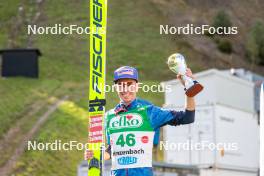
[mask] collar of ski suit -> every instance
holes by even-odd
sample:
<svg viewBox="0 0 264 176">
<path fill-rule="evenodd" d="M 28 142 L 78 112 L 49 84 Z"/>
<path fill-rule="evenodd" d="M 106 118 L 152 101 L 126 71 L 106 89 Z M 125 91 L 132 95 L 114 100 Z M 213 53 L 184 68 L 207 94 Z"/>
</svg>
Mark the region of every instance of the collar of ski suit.
<svg viewBox="0 0 264 176">
<path fill-rule="evenodd" d="M 115 114 L 117 114 L 121 112 L 126 112 L 134 108 L 135 108 L 138 103 L 136 102 L 138 101 L 137 98 L 133 100 L 129 105 L 125 105 L 124 102 L 121 102 L 115 107 L 114 112 L 115 110 Z"/>
</svg>

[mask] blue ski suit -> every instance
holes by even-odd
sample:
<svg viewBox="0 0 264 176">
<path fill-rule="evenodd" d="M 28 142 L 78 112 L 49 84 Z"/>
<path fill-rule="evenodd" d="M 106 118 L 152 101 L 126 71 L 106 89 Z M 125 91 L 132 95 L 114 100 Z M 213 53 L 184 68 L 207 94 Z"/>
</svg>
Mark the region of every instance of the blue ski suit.
<svg viewBox="0 0 264 176">
<path fill-rule="evenodd" d="M 148 117 L 150 121 L 152 127 L 155 131 L 154 140 L 152 144 L 157 145 L 159 141 L 159 128 L 165 125 L 170 125 L 174 126 L 193 123 L 194 121 L 195 115 L 195 111 L 187 111 L 189 110 L 181 111 L 177 111 L 164 109 L 156 106 L 145 100 L 137 98 L 130 105 L 126 106 L 125 105 L 121 103 L 117 105 L 113 110 L 117 113 L 126 111 L 128 112 L 133 109 L 137 108 L 140 106 L 148 105 L 147 114 Z M 152 167 L 141 167 L 139 168 L 134 168 L 122 169 L 112 170 L 111 172 L 111 176 L 153 176 L 153 174 Z M 111 154 L 110 137 L 106 132 L 107 138 L 107 142 L 109 146 L 107 152 Z"/>
</svg>

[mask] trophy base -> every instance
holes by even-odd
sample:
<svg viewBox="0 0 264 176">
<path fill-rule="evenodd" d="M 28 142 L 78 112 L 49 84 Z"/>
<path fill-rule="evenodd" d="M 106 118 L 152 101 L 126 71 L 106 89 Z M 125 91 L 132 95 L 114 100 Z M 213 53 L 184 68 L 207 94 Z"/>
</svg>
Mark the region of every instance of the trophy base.
<svg viewBox="0 0 264 176">
<path fill-rule="evenodd" d="M 185 94 L 189 97 L 193 97 L 203 90 L 203 86 L 199 83 L 195 83 L 193 86 L 186 90 Z"/>
</svg>

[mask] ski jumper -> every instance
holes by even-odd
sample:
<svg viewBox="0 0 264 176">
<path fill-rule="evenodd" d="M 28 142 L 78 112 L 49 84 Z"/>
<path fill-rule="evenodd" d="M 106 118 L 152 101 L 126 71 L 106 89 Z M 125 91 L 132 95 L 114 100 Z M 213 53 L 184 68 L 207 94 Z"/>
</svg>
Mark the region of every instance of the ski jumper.
<svg viewBox="0 0 264 176">
<path fill-rule="evenodd" d="M 184 124 L 188 124 L 194 122 L 195 111 L 177 111 L 164 109 L 153 105 L 145 100 L 139 99 L 135 99 L 130 105 L 126 106 L 121 103 L 111 110 L 106 113 L 106 128 L 107 142 L 111 147 L 112 168 L 111 175 L 114 176 L 153 176 L 152 167 L 152 152 L 153 144 L 157 144 L 158 140 L 159 140 L 158 135 L 159 128 L 165 125 L 172 125 L 174 126 Z M 154 135 L 156 131 L 156 137 L 154 142 Z"/>
</svg>

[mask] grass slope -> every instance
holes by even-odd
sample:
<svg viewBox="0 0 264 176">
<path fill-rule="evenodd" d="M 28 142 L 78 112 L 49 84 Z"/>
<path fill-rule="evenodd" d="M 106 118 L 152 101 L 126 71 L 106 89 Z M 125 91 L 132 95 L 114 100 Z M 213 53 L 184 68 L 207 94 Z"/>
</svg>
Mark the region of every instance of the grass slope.
<svg viewBox="0 0 264 176">
<path fill-rule="evenodd" d="M 21 78 L 3 79 L 0 80 L 0 90 L 1 94 L 0 105 L 1 114 L 0 119 L 0 135 L 4 134 L 21 116 L 26 109 L 37 100 L 51 96 L 59 97 L 65 94 L 71 95 L 70 100 L 86 110 L 87 106 L 88 80 L 88 47 L 88 36 L 75 36 L 77 35 L 65 36 L 42 35 L 34 36 L 34 46 L 39 47 L 43 54 L 40 60 L 41 75 L 39 80 L 33 80 Z M 158 83 L 162 80 L 167 80 L 173 78 L 173 74 L 168 70 L 165 63 L 168 55 L 178 49 L 172 41 L 168 40 L 163 36 L 159 35 L 159 26 L 164 20 L 159 12 L 149 0 L 142 1 L 142 0 L 129 1 L 125 0 L 114 0 L 109 2 L 107 52 L 107 80 L 111 84 L 112 75 L 112 71 L 119 66 L 124 65 L 131 65 L 137 67 L 140 72 L 140 79 L 147 84 Z M 26 151 L 17 164 L 13 174 L 18 175 L 76 175 L 76 170 L 78 162 L 82 159 L 83 151 Z M 73 140 L 82 141 L 86 141 L 87 135 L 87 119 L 69 114 L 60 109 L 55 113 L 51 117 L 35 137 L 36 141 L 52 142 L 56 139 L 64 141 Z M 88 13 L 89 2 L 85 0 L 72 1 L 68 0 L 46 0 L 44 8 L 44 16 L 39 25 L 52 25 L 56 23 L 60 23 L 64 25 L 71 24 L 76 24 L 84 26 L 88 25 L 89 11 Z M 140 92 L 140 97 L 145 98 L 158 105 L 162 105 L 163 101 L 162 93 L 146 93 Z M 107 94 L 107 110 L 112 107 L 119 101 L 114 93 Z M 13 12 L 1 13 L 7 21 L 14 15 L 17 8 L 13 8 Z M 0 36 L 0 43 L 2 47 L 6 46 L 6 35 L 1 33 Z M 13 6 L 18 7 L 18 1 L 12 0 Z M 7 31 L 7 27 L 0 30 Z M 1 5 L 1 8 L 7 7 L 6 3 L 5 6 Z M 28 3 L 28 8 L 33 5 Z"/>
</svg>

